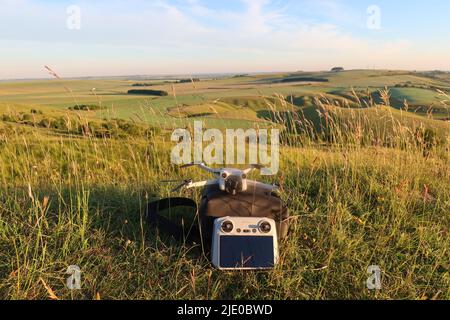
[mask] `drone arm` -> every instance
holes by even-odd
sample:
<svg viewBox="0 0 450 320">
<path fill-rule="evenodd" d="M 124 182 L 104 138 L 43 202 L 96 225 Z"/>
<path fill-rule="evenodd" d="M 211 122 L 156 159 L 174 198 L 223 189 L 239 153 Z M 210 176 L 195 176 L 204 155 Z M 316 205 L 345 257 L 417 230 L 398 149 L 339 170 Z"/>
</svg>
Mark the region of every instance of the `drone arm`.
<svg viewBox="0 0 450 320">
<path fill-rule="evenodd" d="M 246 183 L 248 183 L 248 188 L 247 190 L 258 187 L 264 189 L 269 192 L 277 192 L 279 191 L 279 187 L 276 185 L 266 184 L 261 182 L 253 181 L 250 180 Z"/>
<path fill-rule="evenodd" d="M 254 170 L 256 169 L 254 168 L 248 168 L 244 170 L 243 173 L 248 174 Z"/>
<path fill-rule="evenodd" d="M 198 163 L 198 167 L 199 167 L 204 170 L 216 175 L 221 173 L 220 172 L 220 171 L 214 169 L 206 166 L 204 163 L 200 163 L 199 165 Z"/>
<path fill-rule="evenodd" d="M 247 174 L 255 170 L 260 170 L 264 168 L 264 166 L 257 164 L 253 164 L 250 166 L 251 167 L 246 169 L 243 171 L 246 175 Z"/>
</svg>

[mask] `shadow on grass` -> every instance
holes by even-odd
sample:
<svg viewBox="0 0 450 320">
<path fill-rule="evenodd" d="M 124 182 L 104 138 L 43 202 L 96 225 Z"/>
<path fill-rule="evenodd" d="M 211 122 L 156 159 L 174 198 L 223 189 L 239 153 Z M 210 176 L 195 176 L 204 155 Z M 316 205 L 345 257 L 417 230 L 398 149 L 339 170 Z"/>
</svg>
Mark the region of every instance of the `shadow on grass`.
<svg viewBox="0 0 450 320">
<path fill-rule="evenodd" d="M 177 251 L 188 249 L 190 253 L 189 257 L 193 259 L 203 259 L 201 246 L 192 246 L 196 249 L 191 251 L 189 246 L 181 241 L 177 241 L 172 237 L 161 232 L 146 220 L 145 214 L 148 203 L 161 198 L 149 188 L 141 187 L 134 188 L 115 186 L 101 186 L 91 185 L 83 191 L 75 187 L 66 186 L 57 191 L 44 187 L 36 190 L 38 201 L 43 202 L 45 198 L 49 199 L 46 210 L 48 219 L 56 225 L 63 219 L 76 224 L 83 220 L 82 214 L 87 212 L 87 231 L 94 233 L 98 232 L 103 233 L 110 238 L 120 238 L 127 242 L 134 243 L 140 247 L 156 248 L 160 245 L 171 247 Z M 191 226 L 198 223 L 196 213 L 192 208 L 174 208 L 160 213 L 180 225 Z M 26 199 L 28 190 L 24 188 L 21 192 Z"/>
</svg>

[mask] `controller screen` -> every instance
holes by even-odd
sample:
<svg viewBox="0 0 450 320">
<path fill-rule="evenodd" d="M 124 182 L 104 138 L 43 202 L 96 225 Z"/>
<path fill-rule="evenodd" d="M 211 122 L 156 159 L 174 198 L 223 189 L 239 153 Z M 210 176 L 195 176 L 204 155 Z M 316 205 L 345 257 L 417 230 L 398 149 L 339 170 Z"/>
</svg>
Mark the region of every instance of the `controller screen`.
<svg viewBox="0 0 450 320">
<path fill-rule="evenodd" d="M 274 267 L 274 245 L 272 236 L 220 236 L 220 267 L 225 268 L 270 268 Z"/>
</svg>

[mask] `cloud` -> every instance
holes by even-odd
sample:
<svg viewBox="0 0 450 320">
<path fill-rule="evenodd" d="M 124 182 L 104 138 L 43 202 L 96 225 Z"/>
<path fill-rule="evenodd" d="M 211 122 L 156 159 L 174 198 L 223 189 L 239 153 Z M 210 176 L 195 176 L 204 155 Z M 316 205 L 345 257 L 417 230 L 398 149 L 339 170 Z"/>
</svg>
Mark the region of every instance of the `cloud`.
<svg viewBox="0 0 450 320">
<path fill-rule="evenodd" d="M 293 2 L 262 0 L 241 0 L 238 6 L 212 6 L 207 1 L 195 0 L 167 0 L 93 1 L 81 0 L 77 2 L 81 9 L 82 17 L 81 31 L 75 31 L 66 29 L 66 4 L 58 2 L 41 2 L 30 0 L 0 0 L 0 40 L 14 41 L 16 45 L 10 48 L 7 58 L 17 63 L 21 56 L 20 45 L 26 43 L 23 47 L 31 64 L 37 56 L 55 57 L 54 51 L 66 55 L 56 57 L 61 64 L 66 60 L 68 70 L 78 67 L 85 61 L 97 61 L 100 67 L 118 69 L 118 63 L 137 73 L 167 72 L 246 71 L 259 71 L 298 69 L 325 69 L 335 64 L 343 65 L 348 68 L 387 65 L 394 61 L 403 66 L 420 65 L 417 44 L 407 39 L 392 39 L 388 41 L 384 37 L 371 38 L 356 36 L 351 32 L 326 19 L 315 21 L 299 17 L 293 9 Z M 323 8 L 323 15 L 339 17 L 347 9 L 338 1 L 322 0 L 318 1 L 304 0 L 302 2 L 309 10 Z"/>
<path fill-rule="evenodd" d="M 316 15 L 325 17 L 334 21 L 353 21 L 359 14 L 351 7 L 344 2 L 340 0 L 304 0 L 296 4 L 301 6 L 303 10 L 307 11 L 309 13 L 313 13 Z"/>
<path fill-rule="evenodd" d="M 107 2 L 103 1 L 95 2 L 79 1 L 82 16 L 80 32 L 66 29 L 66 6 L 59 4 L 42 6 L 33 1 L 21 0 L 20 6 L 9 0 L 2 0 L 4 5 L 0 14 L 0 27 L 3 31 L 0 38 L 12 40 L 27 40 L 78 44 L 102 44 L 114 46 L 186 47 L 187 46 L 205 48 L 227 49 L 231 46 L 244 49 L 263 50 L 289 50 L 303 47 L 332 48 L 339 50 L 355 45 L 360 46 L 363 41 L 341 31 L 337 26 L 323 23 L 307 23 L 290 16 L 282 6 L 275 6 L 270 0 L 241 0 L 245 10 L 227 10 L 213 9 L 202 4 L 197 0 L 188 0 L 176 5 L 168 1 L 160 0 L 147 2 L 139 0 Z"/>
</svg>

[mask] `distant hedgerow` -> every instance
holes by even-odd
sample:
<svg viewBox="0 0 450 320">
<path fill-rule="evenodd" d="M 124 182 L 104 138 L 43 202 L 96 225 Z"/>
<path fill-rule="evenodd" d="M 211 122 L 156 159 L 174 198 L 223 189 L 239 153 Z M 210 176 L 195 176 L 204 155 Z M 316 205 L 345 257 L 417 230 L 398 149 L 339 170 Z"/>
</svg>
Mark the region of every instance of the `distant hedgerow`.
<svg viewBox="0 0 450 320">
<path fill-rule="evenodd" d="M 76 105 L 72 107 L 69 107 L 69 110 L 82 111 L 90 111 L 106 109 L 104 107 L 97 105 L 88 105 L 84 104 L 82 105 Z"/>
<path fill-rule="evenodd" d="M 134 87 L 146 87 L 156 85 L 153 83 L 135 83 L 131 85 Z"/>
<path fill-rule="evenodd" d="M 138 89 L 134 89 L 132 90 L 128 90 L 128 94 L 143 95 L 162 96 L 168 96 L 168 94 L 166 91 L 160 90 L 139 89 Z"/>
</svg>

